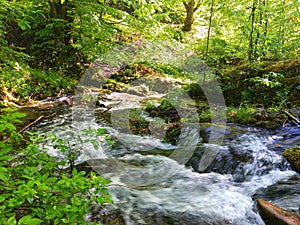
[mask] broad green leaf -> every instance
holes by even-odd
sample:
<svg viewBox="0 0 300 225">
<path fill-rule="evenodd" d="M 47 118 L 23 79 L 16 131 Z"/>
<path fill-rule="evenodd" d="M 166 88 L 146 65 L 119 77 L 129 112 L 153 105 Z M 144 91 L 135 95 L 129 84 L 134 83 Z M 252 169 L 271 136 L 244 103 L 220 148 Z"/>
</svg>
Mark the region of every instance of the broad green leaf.
<svg viewBox="0 0 300 225">
<path fill-rule="evenodd" d="M 5 125 L 7 126 L 6 127 L 10 130 L 12 131 L 16 130 L 16 128 L 13 124 L 9 123 Z"/>
<path fill-rule="evenodd" d="M 65 180 L 59 180 L 57 183 L 57 185 L 61 185 L 65 183 L 67 181 Z"/>
<path fill-rule="evenodd" d="M 101 136 L 102 135 L 105 133 L 106 129 L 104 128 L 98 128 L 97 131 L 97 135 Z"/>
<path fill-rule="evenodd" d="M 65 218 L 64 218 L 63 217 L 62 222 L 67 223 L 71 222 L 67 219 Z"/>
<path fill-rule="evenodd" d="M 49 175 L 49 172 L 46 172 L 42 177 L 42 181 L 46 181 Z"/>
<path fill-rule="evenodd" d="M 13 116 L 16 118 L 21 118 L 26 117 L 27 114 L 26 113 L 14 112 Z"/>
<path fill-rule="evenodd" d="M 27 224 L 30 225 L 37 225 L 42 223 L 43 221 L 42 220 L 37 218 L 32 218 L 34 219 L 30 219 Z"/>
<path fill-rule="evenodd" d="M 44 218 L 48 220 L 55 218 L 56 216 L 56 214 L 54 213 L 52 213 L 48 215 Z"/>
<path fill-rule="evenodd" d="M 0 132 L 3 132 L 5 130 L 6 126 L 4 124 L 0 124 Z"/>
<path fill-rule="evenodd" d="M 27 224 L 28 224 L 28 220 L 29 222 L 32 217 L 31 215 L 25 215 L 27 216 L 23 216 L 18 222 L 18 225 Z"/>
<path fill-rule="evenodd" d="M 54 177 L 51 177 L 47 179 L 47 183 L 52 183 L 56 181 L 57 181 L 58 178 Z"/>
<path fill-rule="evenodd" d="M 16 225 L 17 223 L 16 218 L 15 220 L 15 216 L 10 217 L 7 221 L 7 224 L 12 225 Z"/>
<path fill-rule="evenodd" d="M 10 194 L 1 194 L 0 197 L 0 202 L 2 202 L 10 196 Z"/>
<path fill-rule="evenodd" d="M 9 179 L 10 178 L 6 175 L 0 172 L 0 180 L 5 181 L 3 182 L 7 182 Z"/>
<path fill-rule="evenodd" d="M 0 167 L 0 180 L 5 181 L 3 182 L 7 182 L 9 179 L 9 175 L 8 173 L 7 175 L 8 171 L 5 167 Z"/>
<path fill-rule="evenodd" d="M 77 171 L 75 167 L 72 171 L 73 178 L 74 177 L 77 175 Z"/>
<path fill-rule="evenodd" d="M 87 173 L 84 171 L 80 171 L 78 174 L 78 176 L 83 176 Z"/>
</svg>

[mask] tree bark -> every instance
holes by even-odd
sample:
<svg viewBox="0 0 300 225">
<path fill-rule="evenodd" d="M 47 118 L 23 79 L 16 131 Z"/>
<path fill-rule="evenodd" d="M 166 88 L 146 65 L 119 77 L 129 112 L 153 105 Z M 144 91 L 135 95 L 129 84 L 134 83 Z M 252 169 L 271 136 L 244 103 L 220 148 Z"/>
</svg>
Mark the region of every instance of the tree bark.
<svg viewBox="0 0 300 225">
<path fill-rule="evenodd" d="M 59 26 L 54 26 L 53 31 L 55 37 L 54 38 L 54 46 L 58 54 L 57 57 L 57 62 L 58 64 L 62 64 L 64 60 L 65 55 L 64 51 L 66 47 L 69 48 L 70 44 L 74 43 L 73 42 L 73 37 L 72 39 L 73 34 L 72 29 L 73 16 L 68 13 L 68 10 L 72 9 L 73 7 L 72 3 L 70 1 L 66 0 L 62 3 L 61 0 L 48 0 L 48 2 L 50 6 L 50 18 L 54 19 L 58 19 L 54 21 L 51 21 L 56 24 L 59 24 Z"/>
<path fill-rule="evenodd" d="M 253 0 L 253 3 L 250 18 L 251 16 L 251 26 L 249 42 L 248 56 L 248 60 L 251 61 L 252 61 L 253 53 L 253 37 L 254 29 L 255 19 L 256 3 L 257 0 Z"/>
<path fill-rule="evenodd" d="M 196 5 L 196 3 L 195 0 L 191 0 L 187 2 L 185 1 L 183 1 L 184 6 L 186 11 L 186 18 L 185 18 L 183 30 L 186 31 L 191 31 L 194 21 L 194 13 L 198 10 L 202 3 L 202 0 L 199 0 Z"/>
<path fill-rule="evenodd" d="M 62 5 L 60 0 L 49 0 L 50 10 L 51 10 L 50 13 L 51 18 L 66 19 L 67 13 L 67 9 L 68 1 L 65 1 Z"/>
<path fill-rule="evenodd" d="M 208 32 L 207 37 L 206 52 L 205 56 L 207 57 L 208 56 L 208 52 L 210 39 L 211 27 L 213 14 L 214 8 L 214 0 L 212 0 L 211 3 L 210 15 L 209 22 Z"/>
</svg>

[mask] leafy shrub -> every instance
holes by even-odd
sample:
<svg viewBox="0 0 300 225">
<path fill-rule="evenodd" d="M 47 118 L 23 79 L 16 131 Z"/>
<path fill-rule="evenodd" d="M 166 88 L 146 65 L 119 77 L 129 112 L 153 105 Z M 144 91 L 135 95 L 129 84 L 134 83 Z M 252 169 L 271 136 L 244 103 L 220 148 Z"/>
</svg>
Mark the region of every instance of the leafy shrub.
<svg viewBox="0 0 300 225">
<path fill-rule="evenodd" d="M 111 203 L 110 196 L 106 188 L 109 181 L 98 176 L 94 173 L 87 174 L 83 171 L 79 172 L 73 167 L 71 171 L 63 168 L 73 159 L 67 157 L 61 160 L 49 156 L 45 150 L 40 148 L 38 144 L 41 138 L 32 133 L 28 133 L 28 138 L 24 139 L 25 136 L 18 134 L 14 123 L 18 122 L 26 115 L 18 112 L 6 112 L 0 116 L 0 133 L 3 138 L 0 142 L 0 212 L 0 224 L 8 225 L 17 224 L 86 224 L 84 217 L 89 211 L 92 204 L 96 203 L 98 204 Z M 60 141 L 57 144 L 59 149 L 65 149 L 66 145 Z"/>
</svg>

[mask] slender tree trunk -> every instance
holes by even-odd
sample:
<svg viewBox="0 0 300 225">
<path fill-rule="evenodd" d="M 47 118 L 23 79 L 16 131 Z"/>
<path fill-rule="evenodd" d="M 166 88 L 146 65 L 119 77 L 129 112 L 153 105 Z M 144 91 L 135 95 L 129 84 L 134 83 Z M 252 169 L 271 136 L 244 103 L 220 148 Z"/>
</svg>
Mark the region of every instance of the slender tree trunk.
<svg viewBox="0 0 300 225">
<path fill-rule="evenodd" d="M 254 46 L 253 55 L 256 57 L 254 58 L 258 58 L 260 55 L 261 53 L 263 56 L 263 49 L 259 49 L 259 44 L 261 48 L 263 48 L 261 38 L 261 32 L 263 29 L 263 15 L 265 11 L 265 9 L 261 7 L 261 3 L 262 4 L 264 3 L 259 1 L 261 0 L 258 0 L 257 3 L 257 4 L 259 7 L 259 28 L 257 29 L 255 42 Z"/>
<path fill-rule="evenodd" d="M 185 18 L 183 30 L 186 31 L 190 31 L 192 28 L 194 21 L 194 14 L 198 9 L 202 3 L 202 1 L 200 0 L 196 4 L 195 0 L 191 0 L 187 2 L 185 1 L 183 1 L 184 6 L 186 11 L 186 18 Z"/>
<path fill-rule="evenodd" d="M 211 30 L 212 20 L 214 9 L 214 0 L 212 0 L 211 3 L 210 13 L 209 24 L 207 36 L 206 51 L 205 57 L 206 56 L 208 56 L 209 44 L 210 40 L 210 36 Z"/>
<path fill-rule="evenodd" d="M 256 3 L 257 0 L 253 0 L 252 8 L 250 17 L 251 19 L 251 26 L 249 42 L 248 56 L 248 60 L 251 61 L 252 61 L 253 55 L 253 37 L 254 29 L 255 19 Z"/>
<path fill-rule="evenodd" d="M 279 48 L 276 49 L 276 56 L 280 50 L 282 50 L 285 43 L 285 31 L 284 24 L 285 26 L 284 22 L 285 23 L 283 18 L 281 17 L 280 25 L 278 33 L 278 44 Z M 285 15 L 285 5 L 286 5 L 285 1 L 282 1 L 282 15 Z"/>
<path fill-rule="evenodd" d="M 264 15 L 265 19 L 264 30 L 264 39 L 262 44 L 264 47 L 265 43 L 266 39 L 267 39 L 268 31 L 268 26 L 269 14 L 269 10 L 268 12 L 267 7 L 268 5 L 267 0 L 264 0 L 263 3 L 265 9 L 265 13 Z"/>
</svg>

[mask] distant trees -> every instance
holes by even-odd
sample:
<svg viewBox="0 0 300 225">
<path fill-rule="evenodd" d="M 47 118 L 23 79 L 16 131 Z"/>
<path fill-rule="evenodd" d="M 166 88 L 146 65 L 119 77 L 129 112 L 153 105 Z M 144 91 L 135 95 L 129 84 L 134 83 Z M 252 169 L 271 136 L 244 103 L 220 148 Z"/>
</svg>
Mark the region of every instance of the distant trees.
<svg viewBox="0 0 300 225">
<path fill-rule="evenodd" d="M 214 0 L 210 0 L 203 3 L 197 17 L 201 19 L 203 26 L 207 26 L 208 30 L 208 35 L 206 40 L 199 40 L 200 45 L 204 56 L 208 51 L 209 46 L 209 56 L 224 57 L 225 55 L 229 61 L 232 58 L 243 58 L 251 61 L 268 59 L 267 60 L 285 57 L 294 57 L 299 53 L 300 47 L 300 22 L 299 18 L 300 3 L 296 0 L 282 0 L 278 1 L 258 0 L 245 0 L 239 1 L 229 0 L 225 2 Z"/>
<path fill-rule="evenodd" d="M 233 0 L 222 1 L 214 0 L 207 1 L 197 0 L 183 0 L 179 1 L 173 0 L 123 0 L 119 1 L 111 0 L 18 0 L 0 0 L 1 11 L 0 36 L 0 42 L 9 44 L 13 49 L 18 48 L 18 52 L 25 53 L 35 58 L 31 63 L 35 66 L 60 69 L 64 68 L 74 68 L 85 61 L 91 61 L 120 41 L 124 40 L 133 33 L 137 36 L 145 38 L 155 38 L 184 40 L 200 50 L 200 54 L 208 56 L 215 54 L 216 58 L 246 58 L 250 60 L 275 58 L 279 56 L 297 55 L 299 51 L 300 36 L 299 21 L 299 0 L 280 0 L 275 2 L 266 0 L 243 0 L 239 1 Z M 206 40 L 188 40 L 190 36 L 179 29 L 180 24 L 184 31 L 192 31 L 196 18 L 198 26 L 202 26 L 207 31 Z M 9 54 L 3 53 L 3 58 Z"/>
</svg>

